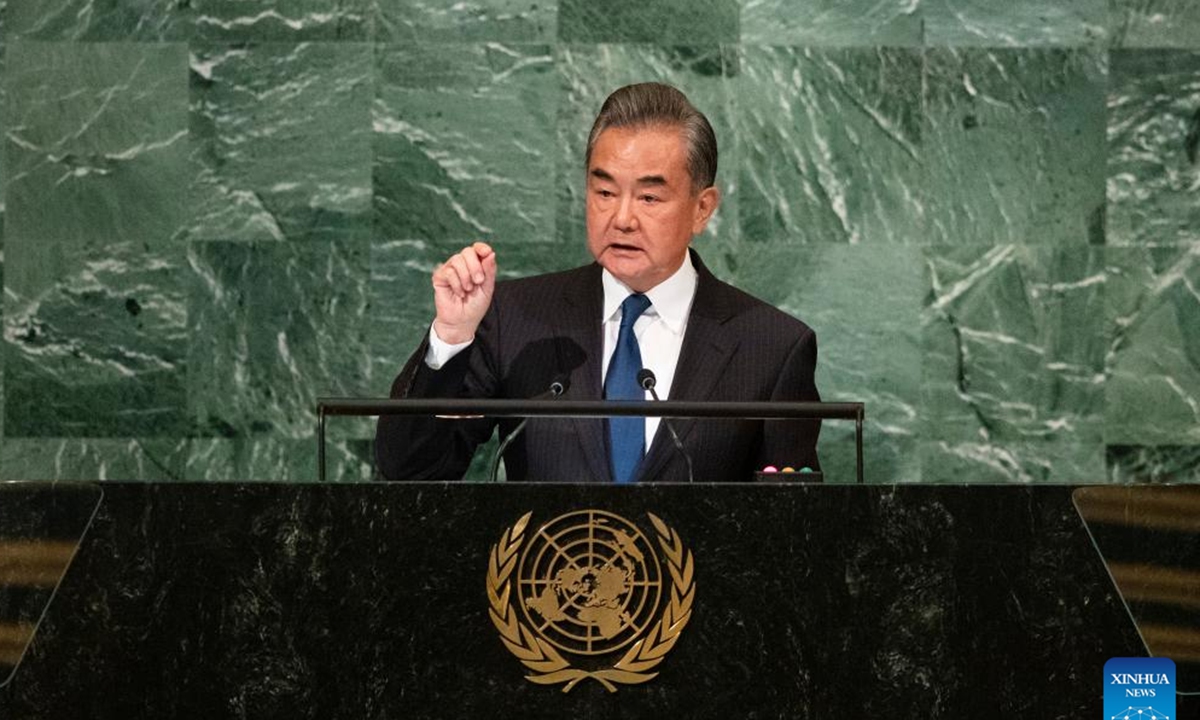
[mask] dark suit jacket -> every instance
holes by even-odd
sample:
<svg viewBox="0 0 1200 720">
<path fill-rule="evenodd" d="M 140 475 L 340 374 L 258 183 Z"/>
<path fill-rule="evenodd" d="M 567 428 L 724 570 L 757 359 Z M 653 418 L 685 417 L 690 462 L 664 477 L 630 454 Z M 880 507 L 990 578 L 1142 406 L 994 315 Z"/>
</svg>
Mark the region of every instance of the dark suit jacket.
<svg viewBox="0 0 1200 720">
<path fill-rule="evenodd" d="M 436 372 L 424 364 L 427 336 L 392 385 L 391 397 L 530 398 L 544 394 L 556 377 L 569 376 L 566 399 L 601 400 L 602 304 L 601 268 L 594 264 L 581 268 L 497 284 L 492 303 L 471 345 Z M 693 252 L 698 284 L 671 390 L 671 399 L 703 401 L 819 401 L 814 379 L 817 350 L 815 334 L 807 325 L 714 277 Z M 754 471 L 766 465 L 819 468 L 816 451 L 819 421 L 671 420 L 693 460 L 696 482 L 750 480 Z M 385 416 L 377 424 L 376 455 L 382 477 L 393 480 L 445 480 L 462 478 L 476 446 L 489 438 L 497 422 L 489 420 L 446 420 Z M 508 480 L 612 482 L 604 419 L 533 418 L 504 455 Z M 662 423 L 637 473 L 638 482 L 687 481 L 687 467 Z M 519 419 L 505 419 L 499 422 L 502 435 L 511 431 Z"/>
</svg>

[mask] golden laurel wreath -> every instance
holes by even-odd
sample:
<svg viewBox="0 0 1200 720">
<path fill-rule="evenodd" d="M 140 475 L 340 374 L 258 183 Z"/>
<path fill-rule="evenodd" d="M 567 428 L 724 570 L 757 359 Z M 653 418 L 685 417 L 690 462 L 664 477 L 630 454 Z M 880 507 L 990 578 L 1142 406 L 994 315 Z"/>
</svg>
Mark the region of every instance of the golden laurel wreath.
<svg viewBox="0 0 1200 720">
<path fill-rule="evenodd" d="M 516 567 L 525 529 L 531 516 L 531 511 L 523 516 L 501 536 L 500 542 L 491 548 L 487 578 L 487 588 L 491 619 L 507 649 L 533 673 L 525 677 L 532 682 L 547 685 L 565 683 L 562 692 L 568 692 L 582 680 L 590 678 L 599 682 L 610 692 L 617 692 L 617 684 L 639 684 L 653 679 L 658 673 L 652 671 L 673 647 L 690 618 L 695 591 L 693 557 L 676 533 L 654 514 L 647 513 L 657 532 L 660 544 L 667 559 L 673 588 L 658 621 L 643 638 L 638 639 L 620 659 L 610 667 L 593 671 L 573 667 L 552 644 L 537 635 L 518 619 L 518 613 L 510 606 L 511 576 Z"/>
</svg>

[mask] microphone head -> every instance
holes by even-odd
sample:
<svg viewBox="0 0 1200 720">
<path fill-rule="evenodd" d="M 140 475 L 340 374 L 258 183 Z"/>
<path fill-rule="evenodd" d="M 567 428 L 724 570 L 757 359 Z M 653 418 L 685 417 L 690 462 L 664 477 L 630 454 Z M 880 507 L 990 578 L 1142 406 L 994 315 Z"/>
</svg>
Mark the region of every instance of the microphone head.
<svg viewBox="0 0 1200 720">
<path fill-rule="evenodd" d="M 648 368 L 642 368 L 637 375 L 637 383 L 645 390 L 652 390 L 656 385 L 656 377 L 652 370 Z"/>
</svg>

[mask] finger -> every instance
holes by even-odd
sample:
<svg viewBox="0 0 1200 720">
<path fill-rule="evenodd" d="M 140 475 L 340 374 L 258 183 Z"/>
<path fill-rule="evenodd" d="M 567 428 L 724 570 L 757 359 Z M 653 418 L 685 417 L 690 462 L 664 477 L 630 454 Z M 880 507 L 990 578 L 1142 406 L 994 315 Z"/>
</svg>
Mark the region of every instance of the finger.
<svg viewBox="0 0 1200 720">
<path fill-rule="evenodd" d="M 458 274 L 448 261 L 436 270 L 433 277 L 433 284 L 435 288 L 447 288 L 456 298 L 461 298 L 465 296 L 465 292 L 459 279 Z"/>
<path fill-rule="evenodd" d="M 471 247 L 475 252 L 476 254 L 481 260 L 495 253 L 492 247 L 486 243 L 479 241 L 481 242 L 475 242 Z"/>
<path fill-rule="evenodd" d="M 464 249 L 459 255 L 462 259 L 468 273 L 474 284 L 481 284 L 485 281 L 484 271 L 478 256 L 474 247 Z"/>
<path fill-rule="evenodd" d="M 459 283 L 465 292 L 469 292 L 474 289 L 475 285 L 474 275 L 470 269 L 466 258 L 461 252 L 449 258 L 446 264 L 456 275 Z"/>
<path fill-rule="evenodd" d="M 481 264 L 482 270 L 485 277 L 483 284 L 485 290 L 490 293 L 495 284 L 497 276 L 497 263 L 495 254 L 492 253 L 482 259 Z"/>
</svg>

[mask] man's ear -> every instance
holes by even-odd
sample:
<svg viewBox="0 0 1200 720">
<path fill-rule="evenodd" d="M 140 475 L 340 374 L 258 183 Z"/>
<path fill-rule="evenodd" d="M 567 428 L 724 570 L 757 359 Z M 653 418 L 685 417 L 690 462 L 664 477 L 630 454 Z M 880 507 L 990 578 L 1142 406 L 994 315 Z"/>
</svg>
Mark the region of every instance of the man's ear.
<svg viewBox="0 0 1200 720">
<path fill-rule="evenodd" d="M 720 200 L 720 193 L 715 185 L 706 188 L 700 192 L 697 201 L 692 234 L 699 235 L 705 228 L 708 222 L 718 207 Z"/>
</svg>

